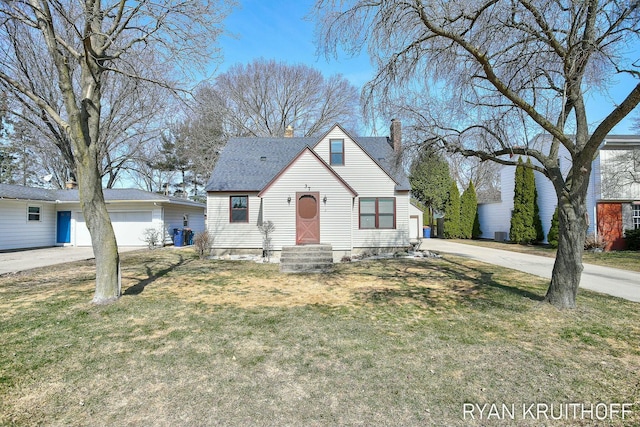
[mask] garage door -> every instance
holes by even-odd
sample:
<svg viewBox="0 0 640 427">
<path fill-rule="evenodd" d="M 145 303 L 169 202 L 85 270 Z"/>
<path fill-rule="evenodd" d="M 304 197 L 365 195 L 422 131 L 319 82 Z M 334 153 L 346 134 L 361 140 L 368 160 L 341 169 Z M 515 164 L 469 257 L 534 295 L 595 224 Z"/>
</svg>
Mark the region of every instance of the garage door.
<svg viewBox="0 0 640 427">
<path fill-rule="evenodd" d="M 119 246 L 144 246 L 145 244 L 142 238 L 143 231 L 148 228 L 153 226 L 152 219 L 152 211 L 128 211 L 126 212 L 110 212 L 110 215 L 117 242 Z M 76 215 L 77 220 L 76 225 L 76 246 L 91 246 L 91 239 L 84 218 L 81 212 L 77 212 Z"/>
</svg>

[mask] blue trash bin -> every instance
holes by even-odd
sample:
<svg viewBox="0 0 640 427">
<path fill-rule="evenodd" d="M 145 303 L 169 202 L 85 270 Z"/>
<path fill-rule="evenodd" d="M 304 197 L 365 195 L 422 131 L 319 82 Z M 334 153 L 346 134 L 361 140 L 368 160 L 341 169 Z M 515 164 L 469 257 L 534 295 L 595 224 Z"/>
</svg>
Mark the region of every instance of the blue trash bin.
<svg viewBox="0 0 640 427">
<path fill-rule="evenodd" d="M 429 226 L 424 226 L 423 229 L 423 238 L 430 238 L 431 236 L 431 230 Z"/>
<path fill-rule="evenodd" d="M 183 241 L 184 234 L 182 229 L 174 229 L 174 246 L 178 247 L 182 247 L 184 239 Z"/>
</svg>

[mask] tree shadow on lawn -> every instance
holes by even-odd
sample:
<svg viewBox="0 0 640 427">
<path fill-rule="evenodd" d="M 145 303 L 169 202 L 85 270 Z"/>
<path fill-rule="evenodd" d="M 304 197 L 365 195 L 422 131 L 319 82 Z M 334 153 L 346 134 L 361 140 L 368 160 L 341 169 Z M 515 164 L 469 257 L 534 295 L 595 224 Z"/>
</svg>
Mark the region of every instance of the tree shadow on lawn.
<svg viewBox="0 0 640 427">
<path fill-rule="evenodd" d="M 443 299 L 458 301 L 482 301 L 491 305 L 507 308 L 507 305 L 486 291 L 493 289 L 529 299 L 535 301 L 542 301 L 544 297 L 525 289 L 500 283 L 494 279 L 494 273 L 485 268 L 471 268 L 467 265 L 448 259 L 442 259 L 451 266 L 442 263 L 434 264 L 412 262 L 404 264 L 404 268 L 396 267 L 395 269 L 385 268 L 382 272 L 371 269 L 361 274 L 370 275 L 392 282 L 400 282 L 400 286 L 393 286 L 377 287 L 364 292 L 365 298 L 372 302 L 386 302 L 397 299 L 409 299 L 421 304 L 434 305 L 442 304 Z M 443 275 L 446 286 L 429 286 L 436 278 L 438 282 L 443 281 Z M 414 279 L 426 286 L 417 286 L 407 283 L 409 278 Z M 470 273 L 465 273 L 466 269 Z"/>
<path fill-rule="evenodd" d="M 181 254 L 177 262 L 171 264 L 165 268 L 154 273 L 152 267 L 148 264 L 145 265 L 147 279 L 140 279 L 136 277 L 133 279 L 139 282 L 127 288 L 122 294 L 126 296 L 139 295 L 144 291 L 146 287 L 154 282 L 158 279 L 166 275 L 175 269 L 185 264 L 188 261 Z M 154 262 L 151 259 L 150 262 Z"/>
</svg>

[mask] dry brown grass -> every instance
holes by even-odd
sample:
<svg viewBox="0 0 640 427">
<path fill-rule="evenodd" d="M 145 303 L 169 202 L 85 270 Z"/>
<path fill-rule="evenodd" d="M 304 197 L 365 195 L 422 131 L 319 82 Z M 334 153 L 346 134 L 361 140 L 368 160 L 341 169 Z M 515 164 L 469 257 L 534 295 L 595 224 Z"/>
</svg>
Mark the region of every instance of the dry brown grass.
<svg viewBox="0 0 640 427">
<path fill-rule="evenodd" d="M 464 420 L 461 406 L 465 403 L 635 403 L 632 418 L 608 420 L 597 425 L 637 425 L 640 421 L 640 315 L 639 304 L 581 291 L 578 310 L 562 312 L 540 302 L 546 283 L 537 277 L 453 257 L 436 260 L 394 260 L 340 264 L 333 273 L 320 275 L 283 275 L 276 265 L 200 260 L 188 250 L 165 249 L 123 255 L 123 299 L 107 307 L 91 306 L 93 265 L 87 262 L 0 277 L 0 425 L 494 425 L 594 425 L 589 420 Z"/>
</svg>

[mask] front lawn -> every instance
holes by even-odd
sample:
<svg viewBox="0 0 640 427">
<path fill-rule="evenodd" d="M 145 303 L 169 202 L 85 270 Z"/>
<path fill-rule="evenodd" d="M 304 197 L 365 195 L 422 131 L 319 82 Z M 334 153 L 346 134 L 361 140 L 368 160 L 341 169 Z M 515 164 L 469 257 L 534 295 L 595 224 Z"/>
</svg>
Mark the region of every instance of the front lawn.
<svg viewBox="0 0 640 427">
<path fill-rule="evenodd" d="M 402 259 L 339 264 L 334 273 L 318 275 L 282 275 L 277 266 L 243 262 L 198 260 L 190 250 L 164 249 L 123 254 L 123 298 L 115 304 L 99 307 L 90 305 L 93 292 L 93 265 L 88 261 L 0 277 L 0 425 L 116 425 L 120 426 L 233 425 L 402 425 L 497 426 L 636 425 L 640 424 L 640 304 L 581 290 L 577 310 L 561 312 L 540 301 L 546 290 L 546 281 L 523 273 L 453 257 L 422 260 Z M 556 421 L 547 418 L 576 403 L 581 411 L 599 407 L 600 412 L 569 414 Z M 626 407 L 625 419 L 610 410 Z M 592 421 L 608 410 L 606 419 Z"/>
</svg>

